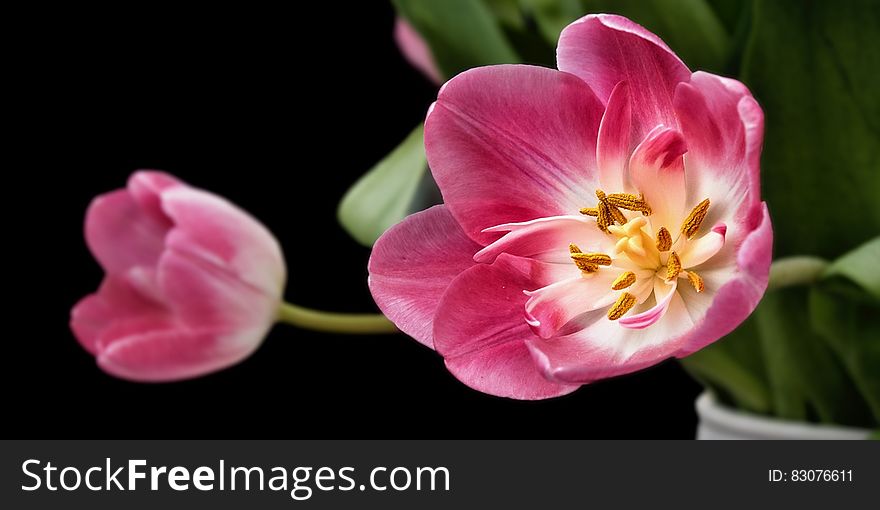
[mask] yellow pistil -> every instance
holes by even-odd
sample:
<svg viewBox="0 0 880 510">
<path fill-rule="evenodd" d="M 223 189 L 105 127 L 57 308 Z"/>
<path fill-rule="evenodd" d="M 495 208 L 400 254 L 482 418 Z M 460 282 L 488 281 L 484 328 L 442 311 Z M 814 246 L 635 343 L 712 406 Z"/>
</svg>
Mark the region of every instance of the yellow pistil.
<svg viewBox="0 0 880 510">
<path fill-rule="evenodd" d="M 687 271 L 686 273 L 688 279 L 694 288 L 698 293 L 703 291 L 705 287 L 703 279 L 696 272 L 692 271 Z"/>
<path fill-rule="evenodd" d="M 691 212 L 685 220 L 681 228 L 681 233 L 686 235 L 687 239 L 693 237 L 698 231 L 707 214 L 710 203 L 708 197 L 698 204 Z"/>
<path fill-rule="evenodd" d="M 673 251 L 670 255 L 667 264 L 667 269 L 666 280 L 671 281 L 678 277 L 682 269 L 681 261 L 678 255 Z"/>
<path fill-rule="evenodd" d="M 641 212 L 646 216 L 651 214 L 651 208 L 644 199 L 643 195 L 636 196 L 631 194 L 622 193 L 608 194 L 606 198 L 608 204 L 614 207 L 628 210 Z"/>
<path fill-rule="evenodd" d="M 630 310 L 636 304 L 636 297 L 624 291 L 619 297 L 615 303 L 608 312 L 608 318 L 611 320 L 616 320 L 620 318 Z"/>
<path fill-rule="evenodd" d="M 656 244 L 657 248 L 660 252 L 664 252 L 670 250 L 673 243 L 671 235 L 669 231 L 664 227 L 660 227 L 657 233 Z"/>
<path fill-rule="evenodd" d="M 612 284 L 612 290 L 622 290 L 629 287 L 636 281 L 636 274 L 630 271 L 626 271 L 619 276 Z"/>
<path fill-rule="evenodd" d="M 587 273 L 592 273 L 598 271 L 598 264 L 593 263 L 583 260 L 575 259 L 573 258 L 575 264 L 582 272 Z M 573 243 L 569 245 L 569 249 L 571 254 L 581 254 L 582 252 L 577 245 Z"/>
</svg>

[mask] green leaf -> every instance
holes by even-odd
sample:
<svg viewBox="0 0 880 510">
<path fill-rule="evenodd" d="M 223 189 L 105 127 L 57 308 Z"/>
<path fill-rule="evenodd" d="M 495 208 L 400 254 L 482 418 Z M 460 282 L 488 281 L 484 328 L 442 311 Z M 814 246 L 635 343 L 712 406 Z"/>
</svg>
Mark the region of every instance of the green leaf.
<svg viewBox="0 0 880 510">
<path fill-rule="evenodd" d="M 796 0 L 754 1 L 753 8 L 753 30 L 742 65 L 743 78 L 765 110 L 766 130 L 762 164 L 763 194 L 769 205 L 774 224 L 776 256 L 813 254 L 832 260 L 880 232 L 880 201 L 877 197 L 880 186 L 880 134 L 880 3 L 851 0 L 828 2 Z"/>
<path fill-rule="evenodd" d="M 863 398 L 870 407 L 874 418 L 874 425 L 880 424 L 880 288 L 878 264 L 880 260 L 880 238 L 876 238 L 840 258 L 829 266 L 822 281 L 810 291 L 810 315 L 814 329 L 821 334 L 846 368 Z"/>
<path fill-rule="evenodd" d="M 580 0 L 520 0 L 523 9 L 534 19 L 541 34 L 547 42 L 555 46 L 562 29 L 572 22 L 588 13 L 582 5 Z"/>
<path fill-rule="evenodd" d="M 482 2 L 471 0 L 450 0 L 436 1 L 414 0 L 392 0 L 398 12 L 413 25 L 426 41 L 441 71 L 446 77 L 450 77 L 464 70 L 482 65 L 519 62 L 519 58 L 505 37 L 497 19 L 492 15 L 492 11 Z"/>
<path fill-rule="evenodd" d="M 407 214 L 413 211 L 412 207 L 427 167 L 423 144 L 423 125 L 419 125 L 403 142 L 355 183 L 344 196 L 337 211 L 338 219 L 345 229 L 360 243 L 370 247 L 386 229 L 403 219 Z"/>
<path fill-rule="evenodd" d="M 809 289 L 801 287 L 780 289 L 766 294 L 755 313 L 756 324 L 760 333 L 773 399 L 774 413 L 781 418 L 802 421 L 815 421 L 862 427 L 871 422 L 870 412 L 847 371 L 821 336 L 815 332 L 811 326 L 809 302 Z"/>
<path fill-rule="evenodd" d="M 878 236 L 833 262 L 826 270 L 823 276 L 827 279 L 837 277 L 847 278 L 867 291 L 876 299 L 880 300 L 880 236 Z"/>
<path fill-rule="evenodd" d="M 584 13 L 594 13 L 603 12 L 623 15 L 640 24 L 662 38 L 672 50 L 676 52 L 690 68 L 718 72 L 724 71 L 731 50 L 730 35 L 721 22 L 713 8 L 704 0 L 582 0 Z"/>
<path fill-rule="evenodd" d="M 762 356 L 760 337 L 753 317 L 750 317 L 734 331 L 719 341 L 681 360 L 684 367 L 693 375 L 712 390 L 726 404 L 757 413 L 770 414 L 772 410 L 772 402 L 767 375 Z"/>
</svg>

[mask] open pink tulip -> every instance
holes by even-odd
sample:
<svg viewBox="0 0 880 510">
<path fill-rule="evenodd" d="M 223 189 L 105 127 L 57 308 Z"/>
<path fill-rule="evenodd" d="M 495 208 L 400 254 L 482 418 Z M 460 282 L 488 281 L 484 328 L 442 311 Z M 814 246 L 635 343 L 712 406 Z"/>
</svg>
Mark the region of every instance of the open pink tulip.
<svg viewBox="0 0 880 510">
<path fill-rule="evenodd" d="M 219 196 L 188 186 L 166 173 L 143 171 L 131 175 L 126 188 L 95 197 L 86 214 L 85 233 L 87 244 L 107 275 L 97 292 L 82 299 L 71 311 L 71 328 L 83 347 L 95 356 L 100 367 L 112 375 L 136 381 L 170 381 L 202 375 L 235 364 L 256 350 L 277 317 L 287 273 L 279 245 L 267 229 L 245 212 Z"/>
<path fill-rule="evenodd" d="M 442 354 L 449 370 L 467 385 L 489 394 L 524 399 L 539 399 L 565 394 L 585 383 L 638 370 L 670 357 L 684 357 L 730 332 L 752 312 L 767 287 L 773 230 L 759 190 L 759 158 L 763 134 L 763 112 L 741 83 L 703 72 L 692 73 L 658 37 L 624 17 L 592 14 L 569 25 L 560 35 L 557 56 L 559 70 L 521 65 L 488 66 L 464 72 L 444 85 L 426 120 L 425 144 L 429 163 L 446 203 L 409 217 L 378 239 L 370 263 L 370 288 L 378 305 L 403 331 Z"/>
</svg>

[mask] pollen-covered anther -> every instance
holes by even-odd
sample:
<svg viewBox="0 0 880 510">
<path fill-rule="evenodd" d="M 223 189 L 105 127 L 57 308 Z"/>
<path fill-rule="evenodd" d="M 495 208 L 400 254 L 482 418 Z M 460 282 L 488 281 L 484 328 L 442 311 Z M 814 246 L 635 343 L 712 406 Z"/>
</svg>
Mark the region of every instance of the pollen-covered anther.
<svg viewBox="0 0 880 510">
<path fill-rule="evenodd" d="M 699 276 L 696 272 L 692 271 L 687 271 L 686 273 L 689 281 L 698 293 L 703 291 L 705 287 L 704 282 L 701 276 Z"/>
<path fill-rule="evenodd" d="M 610 256 L 605 254 L 599 253 L 572 253 L 571 258 L 576 261 L 583 261 L 599 265 L 606 266 L 610 265 L 612 261 Z"/>
<path fill-rule="evenodd" d="M 619 276 L 612 284 L 612 290 L 622 290 L 632 285 L 636 280 L 636 275 L 631 271 L 626 271 Z"/>
<path fill-rule="evenodd" d="M 606 196 L 607 203 L 614 207 L 628 210 L 641 212 L 645 215 L 650 215 L 652 211 L 649 205 L 644 199 L 643 195 L 638 196 L 625 193 L 614 193 Z"/>
<path fill-rule="evenodd" d="M 613 306 L 609 309 L 607 317 L 611 320 L 616 320 L 620 318 L 636 305 L 636 298 L 631 294 L 624 291 L 619 297 Z"/>
<path fill-rule="evenodd" d="M 687 239 L 693 237 L 698 231 L 707 214 L 710 204 L 710 200 L 707 198 L 698 204 L 691 212 L 685 220 L 681 228 L 681 233 L 686 235 Z"/>
<path fill-rule="evenodd" d="M 599 208 L 590 207 L 586 207 L 579 210 L 580 213 L 589 216 L 593 217 L 597 217 L 599 214 Z"/>
<path fill-rule="evenodd" d="M 672 252 L 669 257 L 667 264 L 667 269 L 666 280 L 671 281 L 676 278 L 677 278 L 681 271 L 682 267 L 680 259 L 676 252 Z"/>
<path fill-rule="evenodd" d="M 582 272 L 587 273 L 593 273 L 599 270 L 599 265 L 585 260 L 574 259 L 573 256 L 574 263 Z M 568 246 L 571 254 L 581 254 L 582 252 L 576 244 L 572 243 Z"/>
<path fill-rule="evenodd" d="M 660 227 L 657 233 L 656 242 L 656 247 L 660 252 L 664 252 L 670 250 L 672 246 L 673 242 L 670 232 L 664 227 Z"/>
</svg>

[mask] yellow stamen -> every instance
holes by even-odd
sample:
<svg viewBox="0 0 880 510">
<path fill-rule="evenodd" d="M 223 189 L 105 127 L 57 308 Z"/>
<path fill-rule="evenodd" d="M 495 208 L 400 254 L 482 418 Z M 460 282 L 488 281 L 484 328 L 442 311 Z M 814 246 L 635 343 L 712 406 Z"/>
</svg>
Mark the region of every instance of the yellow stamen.
<svg viewBox="0 0 880 510">
<path fill-rule="evenodd" d="M 630 271 L 626 271 L 619 276 L 612 284 L 612 290 L 622 290 L 632 285 L 636 280 L 636 275 Z"/>
<path fill-rule="evenodd" d="M 681 228 L 681 233 L 686 235 L 687 238 L 690 238 L 696 234 L 706 216 L 710 203 L 709 198 L 705 199 L 696 206 L 685 220 Z"/>
<path fill-rule="evenodd" d="M 678 255 L 673 251 L 670 255 L 667 264 L 667 273 L 666 280 L 670 281 L 678 277 L 680 273 L 682 268 L 680 259 Z"/>
<path fill-rule="evenodd" d="M 612 206 L 622 208 L 628 210 L 641 212 L 645 215 L 650 215 L 652 211 L 650 207 L 644 199 L 643 195 L 636 196 L 631 194 L 620 193 L 606 195 L 607 202 Z"/>
<path fill-rule="evenodd" d="M 599 266 L 596 264 L 588 261 L 575 259 L 574 260 L 575 265 L 583 272 L 586 273 L 592 273 L 598 271 Z M 572 243 L 569 246 L 570 254 L 580 254 L 582 253 L 579 247 L 576 244 Z"/>
<path fill-rule="evenodd" d="M 672 238 L 670 232 L 664 227 L 660 227 L 657 233 L 656 246 L 659 251 L 664 252 L 670 250 L 672 246 Z"/>
<path fill-rule="evenodd" d="M 686 273 L 688 279 L 694 288 L 698 293 L 703 291 L 705 287 L 703 279 L 696 272 L 692 271 L 687 271 Z"/>
<path fill-rule="evenodd" d="M 611 206 L 608 207 L 612 217 L 617 223 L 624 224 L 627 222 L 627 218 L 623 214 L 618 208 Z"/>
<path fill-rule="evenodd" d="M 609 210 L 608 206 L 604 203 L 600 202 L 598 206 L 597 224 L 598 228 L 604 232 L 608 233 L 608 226 L 613 224 L 613 219 Z"/>
<path fill-rule="evenodd" d="M 596 264 L 604 266 L 607 266 L 611 264 L 611 257 L 608 255 L 600 253 L 572 253 L 571 258 L 576 261 L 580 261 L 579 260 L 588 262 L 592 264 Z"/>
<path fill-rule="evenodd" d="M 611 320 L 616 320 L 620 318 L 630 310 L 636 304 L 636 297 L 624 291 L 619 297 L 614 305 L 609 309 L 607 317 Z"/>
<path fill-rule="evenodd" d="M 599 214 L 599 208 L 587 207 L 583 208 L 578 211 L 582 214 L 593 217 L 597 217 Z"/>
<path fill-rule="evenodd" d="M 582 252 L 579 247 L 575 244 L 574 243 L 570 243 L 569 247 L 570 253 L 582 253 Z"/>
</svg>

